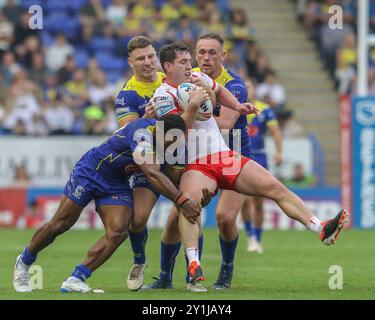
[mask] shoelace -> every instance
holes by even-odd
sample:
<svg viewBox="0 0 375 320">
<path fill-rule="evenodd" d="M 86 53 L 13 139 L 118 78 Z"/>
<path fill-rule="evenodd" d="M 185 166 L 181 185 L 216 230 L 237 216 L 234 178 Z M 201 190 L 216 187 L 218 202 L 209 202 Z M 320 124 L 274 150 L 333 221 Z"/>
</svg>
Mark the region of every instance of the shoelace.
<svg viewBox="0 0 375 320">
<path fill-rule="evenodd" d="M 130 279 L 132 279 L 137 278 L 139 274 L 141 271 L 141 266 L 139 265 L 134 265 L 131 271 L 130 275 Z"/>
</svg>

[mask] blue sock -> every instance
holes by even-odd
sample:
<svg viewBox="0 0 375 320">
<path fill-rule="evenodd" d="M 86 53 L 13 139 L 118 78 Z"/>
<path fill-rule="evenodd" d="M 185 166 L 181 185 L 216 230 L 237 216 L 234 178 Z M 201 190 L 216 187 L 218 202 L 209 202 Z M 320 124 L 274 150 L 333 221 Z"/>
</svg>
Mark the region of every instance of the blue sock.
<svg viewBox="0 0 375 320">
<path fill-rule="evenodd" d="M 222 256 L 222 263 L 221 268 L 224 269 L 229 270 L 227 271 L 232 272 L 234 267 L 234 262 L 235 252 L 237 245 L 239 236 L 236 237 L 233 241 L 229 241 L 229 242 L 225 241 L 219 236 L 221 250 Z"/>
<path fill-rule="evenodd" d="M 148 236 L 148 231 L 146 226 L 140 233 L 134 233 L 129 230 L 129 237 L 132 249 L 134 254 L 134 258 L 133 260 L 135 264 L 144 264 L 146 259 L 145 250 L 145 246 Z"/>
<path fill-rule="evenodd" d="M 28 247 L 26 247 L 23 252 L 21 256 L 21 260 L 27 265 L 30 265 L 36 261 L 37 255 L 35 255 L 29 252 Z"/>
<path fill-rule="evenodd" d="M 255 228 L 254 231 L 255 236 L 257 241 L 260 242 L 261 242 L 262 228 Z"/>
<path fill-rule="evenodd" d="M 246 232 L 247 236 L 250 237 L 254 234 L 253 233 L 252 223 L 249 219 L 249 221 L 244 221 L 244 225 Z"/>
<path fill-rule="evenodd" d="M 74 277 L 79 279 L 84 282 L 91 276 L 92 272 L 92 271 L 85 266 L 86 265 L 81 264 L 79 265 L 78 265 L 72 273 L 71 275 Z"/>
<path fill-rule="evenodd" d="M 173 273 L 176 257 L 178 254 L 181 246 L 181 242 L 180 242 L 173 244 L 166 244 L 162 242 L 161 241 L 160 252 L 160 256 L 161 258 L 160 263 L 160 267 L 161 271 L 159 276 L 161 280 L 172 281 L 173 277 Z"/>
<path fill-rule="evenodd" d="M 198 244 L 198 249 L 199 251 L 198 250 L 199 260 L 201 261 L 203 249 L 203 234 L 199 237 Z M 186 283 L 188 283 L 190 279 L 189 280 L 189 275 L 187 271 L 186 278 Z M 189 263 L 188 259 L 185 255 L 186 264 L 186 268 L 188 267 Z"/>
</svg>

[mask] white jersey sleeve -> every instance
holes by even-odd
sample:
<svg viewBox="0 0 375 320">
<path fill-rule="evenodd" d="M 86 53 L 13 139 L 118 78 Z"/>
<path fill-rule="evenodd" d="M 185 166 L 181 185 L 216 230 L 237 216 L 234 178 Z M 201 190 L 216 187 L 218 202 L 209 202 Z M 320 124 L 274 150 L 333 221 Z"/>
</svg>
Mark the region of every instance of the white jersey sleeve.
<svg viewBox="0 0 375 320">
<path fill-rule="evenodd" d="M 162 116 L 170 113 L 177 114 L 179 113 L 179 109 L 178 103 L 175 96 L 166 87 L 165 89 L 165 85 L 163 85 L 157 89 L 154 94 L 151 100 L 150 100 L 153 107 L 158 118 L 162 117 Z"/>
</svg>

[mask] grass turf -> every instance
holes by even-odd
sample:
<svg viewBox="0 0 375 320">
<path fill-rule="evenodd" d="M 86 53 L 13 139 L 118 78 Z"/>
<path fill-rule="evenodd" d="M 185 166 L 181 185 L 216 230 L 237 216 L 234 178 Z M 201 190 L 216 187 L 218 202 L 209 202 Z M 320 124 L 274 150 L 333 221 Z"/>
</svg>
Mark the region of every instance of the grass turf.
<svg viewBox="0 0 375 320">
<path fill-rule="evenodd" d="M 266 231 L 263 238 L 264 254 L 249 254 L 246 250 L 246 235 L 241 233 L 236 254 L 235 271 L 231 290 L 221 291 L 210 290 L 206 293 L 194 293 L 186 291 L 184 282 L 185 262 L 180 251 L 175 268 L 174 282 L 175 290 L 142 291 L 134 292 L 129 291 L 126 286 L 126 279 L 132 260 L 130 245 L 128 239 L 104 265 L 95 272 L 88 282 L 92 288 L 102 288 L 105 294 L 60 294 L 59 289 L 64 278 L 68 277 L 75 266 L 81 263 L 89 247 L 102 235 L 102 231 L 70 231 L 56 239 L 54 243 L 39 255 L 37 262 L 43 269 L 43 289 L 24 294 L 17 293 L 13 290 L 11 278 L 15 257 L 20 253 L 31 237 L 33 231 L 24 231 L 4 228 L 0 232 L 0 299 L 134 299 L 138 300 L 153 299 L 181 299 L 185 300 L 198 299 L 220 300 L 245 299 L 375 299 L 375 260 L 373 242 L 375 230 L 343 230 L 337 245 L 326 247 L 308 231 Z M 209 288 L 215 280 L 220 267 L 221 259 L 217 229 L 205 229 L 204 236 L 203 268 L 206 278 L 205 284 Z M 159 247 L 161 230 L 150 230 L 147 250 L 149 265 L 145 275 L 145 283 L 150 283 L 159 273 Z M 330 276 L 329 269 L 333 264 L 343 267 L 343 290 L 332 290 L 327 286 Z"/>
</svg>

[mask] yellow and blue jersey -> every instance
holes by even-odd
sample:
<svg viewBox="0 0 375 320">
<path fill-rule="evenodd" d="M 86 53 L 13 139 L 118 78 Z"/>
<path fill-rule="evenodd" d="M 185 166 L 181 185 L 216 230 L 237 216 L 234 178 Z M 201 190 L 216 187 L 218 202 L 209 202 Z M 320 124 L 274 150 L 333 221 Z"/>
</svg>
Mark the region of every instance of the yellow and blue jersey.
<svg viewBox="0 0 375 320">
<path fill-rule="evenodd" d="M 115 103 L 116 116 L 118 122 L 128 117 L 137 116 L 140 118 L 144 115 L 146 105 L 152 97 L 155 91 L 162 83 L 162 81 L 165 76 L 163 72 L 158 72 L 156 81 L 151 83 L 147 83 L 136 80 L 134 75 L 128 80 L 122 89 L 118 94 Z"/>
<path fill-rule="evenodd" d="M 264 141 L 267 128 L 278 123 L 276 115 L 273 109 L 268 105 L 258 100 L 254 102 L 259 111 L 258 117 L 253 114 L 247 115 L 247 131 L 250 138 L 251 142 L 252 149 L 254 153 L 264 153 L 264 148 L 265 146 Z"/>
<path fill-rule="evenodd" d="M 101 205 L 125 205 L 132 209 L 133 203 L 132 191 L 129 184 L 132 173 L 140 170 L 133 157 L 134 151 L 138 150 L 145 153 L 153 153 L 153 133 L 155 129 L 156 119 L 139 119 L 120 129 L 115 132 L 104 142 L 100 145 L 91 149 L 82 156 L 75 166 L 64 189 L 64 194 L 74 202 L 84 208 L 93 198 L 97 207 Z"/>
<path fill-rule="evenodd" d="M 96 168 L 95 170 L 104 176 L 115 180 L 127 178 L 135 171 L 139 171 L 138 167 L 135 163 L 133 157 L 133 152 L 136 150 L 147 152 L 153 152 L 153 133 L 155 129 L 156 119 L 139 119 L 116 131 L 104 142 L 100 145 L 92 149 L 90 159 L 89 161 L 93 160 L 96 164 Z"/>
<path fill-rule="evenodd" d="M 222 68 L 220 75 L 214 80 L 218 83 L 223 86 L 231 92 L 233 96 L 235 96 L 240 103 L 244 103 L 247 102 L 248 94 L 246 86 L 244 82 L 241 77 L 230 70 L 223 67 Z M 239 129 L 241 133 L 241 154 L 247 157 L 252 157 L 251 146 L 249 138 L 247 132 L 247 122 L 246 115 L 240 115 L 233 128 L 234 129 Z M 233 130 L 230 130 L 229 143 L 229 147 L 233 150 Z M 219 117 L 221 107 L 219 104 L 214 110 L 214 115 Z M 194 68 L 193 71 L 201 71 L 200 68 Z"/>
</svg>

